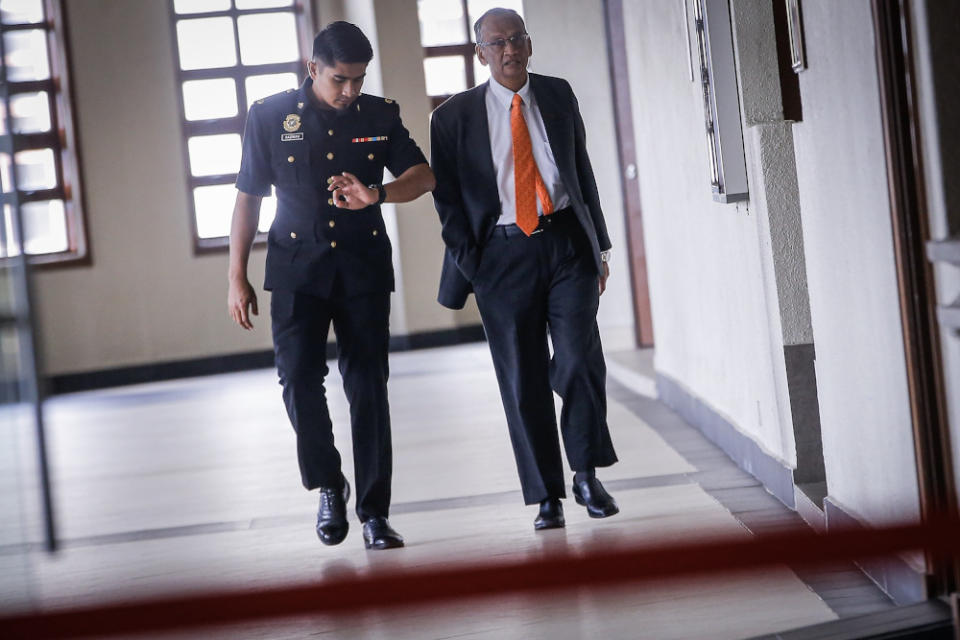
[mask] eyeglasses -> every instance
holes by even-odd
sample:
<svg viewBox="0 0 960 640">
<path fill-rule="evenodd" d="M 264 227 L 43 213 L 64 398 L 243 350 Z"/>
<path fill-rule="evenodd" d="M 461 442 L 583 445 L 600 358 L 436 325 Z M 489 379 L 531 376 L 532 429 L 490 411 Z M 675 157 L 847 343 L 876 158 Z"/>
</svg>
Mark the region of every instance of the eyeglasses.
<svg viewBox="0 0 960 640">
<path fill-rule="evenodd" d="M 529 33 L 524 32 L 513 35 L 506 39 L 502 38 L 490 41 L 491 42 L 478 42 L 477 46 L 488 46 L 495 50 L 501 50 L 505 48 L 508 42 L 515 47 L 519 47 L 524 44 L 529 40 Z"/>
</svg>

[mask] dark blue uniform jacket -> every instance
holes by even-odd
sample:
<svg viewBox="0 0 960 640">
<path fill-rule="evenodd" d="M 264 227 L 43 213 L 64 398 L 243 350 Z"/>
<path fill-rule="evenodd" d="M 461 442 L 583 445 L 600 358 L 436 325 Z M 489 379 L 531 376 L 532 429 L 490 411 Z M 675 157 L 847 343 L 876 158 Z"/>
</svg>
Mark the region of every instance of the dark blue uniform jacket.
<svg viewBox="0 0 960 640">
<path fill-rule="evenodd" d="M 308 77 L 300 88 L 257 100 L 248 112 L 244 136 L 242 161 L 236 184 L 240 192 L 269 197 L 272 185 L 276 187 L 277 213 L 268 234 L 265 288 L 295 291 L 323 297 L 335 294 L 350 296 L 395 290 L 391 247 L 379 206 L 372 206 L 356 211 L 335 208 L 328 186 L 329 178 L 347 170 L 367 185 L 382 183 L 385 166 L 395 177 L 426 159 L 401 122 L 398 104 L 389 99 L 361 94 L 354 104 L 341 112 L 319 108 L 312 93 L 312 80 Z"/>
</svg>

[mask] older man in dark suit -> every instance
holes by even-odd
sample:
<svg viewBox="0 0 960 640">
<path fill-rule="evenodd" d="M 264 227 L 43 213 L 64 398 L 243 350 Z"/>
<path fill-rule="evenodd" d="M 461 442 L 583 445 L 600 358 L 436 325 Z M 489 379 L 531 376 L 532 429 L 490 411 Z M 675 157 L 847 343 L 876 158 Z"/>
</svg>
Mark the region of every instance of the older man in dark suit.
<svg viewBox="0 0 960 640">
<path fill-rule="evenodd" d="M 521 16 L 509 9 L 490 9 L 475 23 L 478 59 L 491 70 L 491 81 L 450 98 L 434 112 L 431 124 L 432 166 L 438 183 L 434 195 L 446 248 L 439 295 L 441 305 L 461 309 L 471 291 L 475 293 L 493 358 L 526 504 L 540 504 L 535 529 L 564 527 L 561 498 L 566 497 L 552 389 L 564 400 L 559 424 L 568 461 L 574 471 L 573 494 L 593 518 L 616 514 L 619 508 L 595 475 L 595 469 L 617 462 L 606 421 L 605 366 L 596 319 L 599 300 L 607 279 L 610 244 L 585 143 L 584 127 L 572 89 L 564 79 L 528 73 L 527 64 L 533 48 Z M 548 330 L 554 353 L 551 360 L 547 342 Z"/>
</svg>

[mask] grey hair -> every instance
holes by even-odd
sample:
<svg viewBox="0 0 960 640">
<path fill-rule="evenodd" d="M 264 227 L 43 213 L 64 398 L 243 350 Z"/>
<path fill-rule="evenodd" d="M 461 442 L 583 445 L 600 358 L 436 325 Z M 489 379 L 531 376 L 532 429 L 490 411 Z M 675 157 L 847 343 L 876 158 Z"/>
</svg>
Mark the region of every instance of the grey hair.
<svg viewBox="0 0 960 640">
<path fill-rule="evenodd" d="M 516 11 L 512 9 L 495 7 L 488 10 L 479 17 L 475 22 L 473 26 L 475 34 L 475 38 L 477 43 L 481 42 L 481 28 L 486 18 L 493 16 L 513 16 L 519 19 L 521 23 L 525 25 L 522 17 Z"/>
</svg>

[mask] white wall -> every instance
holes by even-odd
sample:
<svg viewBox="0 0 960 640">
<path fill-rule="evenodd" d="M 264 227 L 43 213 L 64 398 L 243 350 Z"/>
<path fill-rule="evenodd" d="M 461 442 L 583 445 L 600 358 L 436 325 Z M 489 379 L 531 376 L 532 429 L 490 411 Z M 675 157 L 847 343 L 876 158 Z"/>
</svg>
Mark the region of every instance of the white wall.
<svg viewBox="0 0 960 640">
<path fill-rule="evenodd" d="M 631 348 L 635 345 L 633 333 L 634 321 L 626 227 L 620 180 L 621 170 L 618 156 L 602 0 L 524 0 L 524 12 L 527 29 L 534 45 L 529 69 L 537 73 L 563 77 L 569 81 L 578 97 L 587 135 L 587 144 L 597 183 L 609 235 L 615 249 L 606 291 L 602 297 L 598 318 L 606 349 Z"/>
<path fill-rule="evenodd" d="M 680 1 L 628 0 L 624 6 L 631 89 L 656 345 L 656 369 L 679 383 L 756 441 L 767 453 L 791 466 L 796 464 L 792 433 L 779 405 L 778 376 L 782 383 L 782 341 L 772 273 L 766 273 L 761 245 L 765 232 L 759 221 L 766 216 L 765 201 L 722 205 L 712 201 L 703 115 L 703 98 L 699 83 L 690 79 L 683 5 Z M 749 144 L 746 157 L 751 180 L 760 172 Z"/>
<path fill-rule="evenodd" d="M 744 136 L 751 198 L 744 206 L 712 203 L 705 154 L 701 88 L 689 79 L 682 1 L 634 0 L 624 3 L 645 228 L 656 339 L 656 368 L 728 419 L 772 455 L 789 465 L 796 465 L 794 444 L 782 404 L 782 346 L 808 340 L 809 328 L 791 324 L 801 316 L 784 291 L 805 295 L 801 281 L 784 289 L 781 271 L 793 279 L 792 269 L 806 269 L 828 492 L 834 502 L 870 523 L 918 515 L 917 488 L 893 252 L 869 0 L 803 2 L 809 68 L 799 75 L 804 119 L 790 128 L 767 122 L 776 118 L 758 92 L 768 91 L 761 63 L 759 42 L 740 37 L 737 44 L 741 105 L 746 105 Z M 791 246 L 770 248 L 771 229 L 788 203 L 765 183 L 771 178 L 788 185 L 777 173 L 794 169 L 784 153 L 792 148 L 795 161 L 804 253 L 779 264 L 776 260 L 798 253 Z M 737 30 L 754 28 L 761 2 L 735 2 Z"/>
<path fill-rule="evenodd" d="M 918 516 L 918 495 L 892 239 L 870 0 L 804 0 L 803 11 L 808 67 L 799 77 L 803 106 L 803 122 L 794 126 L 794 134 L 813 327 L 816 344 L 816 368 L 828 489 L 832 500 L 871 523 Z"/>
</svg>

